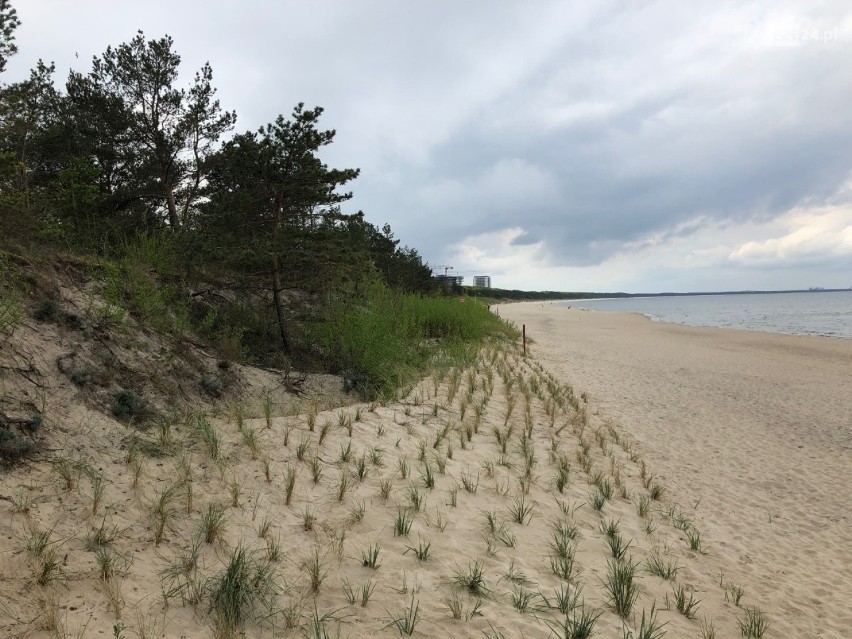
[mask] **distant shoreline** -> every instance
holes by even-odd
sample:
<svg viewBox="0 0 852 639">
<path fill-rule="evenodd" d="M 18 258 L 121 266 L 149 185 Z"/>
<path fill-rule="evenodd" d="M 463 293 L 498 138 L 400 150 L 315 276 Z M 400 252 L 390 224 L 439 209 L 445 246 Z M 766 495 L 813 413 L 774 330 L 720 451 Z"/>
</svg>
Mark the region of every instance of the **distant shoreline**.
<svg viewBox="0 0 852 639">
<path fill-rule="evenodd" d="M 486 297 L 494 300 L 498 303 L 517 302 L 572 301 L 611 299 L 670 297 L 718 296 L 729 295 L 766 295 L 800 293 L 827 293 L 852 292 L 852 288 L 825 288 L 770 290 L 699 291 L 687 292 L 630 293 L 620 292 L 593 292 L 527 291 L 516 289 L 483 288 L 467 286 L 462 288 L 466 294 L 472 297 Z"/>
<path fill-rule="evenodd" d="M 852 292 L 852 288 L 841 289 L 835 288 L 830 289 L 801 289 L 779 290 L 749 290 L 727 291 L 699 292 L 675 292 L 623 294 L 616 294 L 611 298 L 586 298 L 589 299 L 608 299 L 625 298 L 648 297 L 675 297 L 698 296 L 741 295 L 766 295 L 779 294 L 802 293 L 825 293 Z"/>
</svg>

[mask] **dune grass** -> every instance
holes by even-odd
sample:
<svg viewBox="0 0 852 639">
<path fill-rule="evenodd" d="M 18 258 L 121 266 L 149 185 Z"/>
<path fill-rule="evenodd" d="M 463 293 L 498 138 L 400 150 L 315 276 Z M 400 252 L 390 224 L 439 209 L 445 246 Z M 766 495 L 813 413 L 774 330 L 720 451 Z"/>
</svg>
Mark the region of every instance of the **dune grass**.
<svg viewBox="0 0 852 639">
<path fill-rule="evenodd" d="M 701 600 L 695 600 L 693 593 L 688 593 L 682 585 L 678 585 L 673 591 L 676 609 L 689 620 L 695 619 L 695 613 Z"/>
<path fill-rule="evenodd" d="M 673 581 L 675 578 L 679 569 L 676 558 L 668 560 L 655 551 L 646 560 L 645 568 L 648 573 L 659 577 L 667 581 Z"/>
<path fill-rule="evenodd" d="M 768 623 L 766 617 L 758 608 L 744 608 L 745 615 L 743 619 L 738 620 L 738 623 L 742 637 L 749 639 L 762 639 L 768 627 Z"/>
<path fill-rule="evenodd" d="M 517 338 L 517 330 L 492 314 L 487 307 L 472 300 L 461 301 L 454 297 L 429 297 L 396 294 L 375 286 L 360 301 L 343 304 L 332 313 L 328 320 L 311 328 L 310 336 L 327 356 L 329 368 L 343 372 L 354 388 L 367 397 L 386 395 L 426 374 L 429 366 L 437 360 L 451 363 L 472 362 L 484 340 L 489 337 Z"/>
<path fill-rule="evenodd" d="M 395 627 L 401 636 L 409 636 L 413 635 L 416 627 L 420 620 L 419 607 L 419 602 L 412 594 L 411 602 L 408 608 L 398 615 L 392 616 L 390 622 L 384 627 Z"/>
<path fill-rule="evenodd" d="M 663 629 L 668 622 L 660 623 L 657 618 L 655 604 L 653 604 L 647 616 L 645 610 L 643 610 L 640 625 L 636 637 L 639 639 L 660 639 L 667 633 Z"/>
<path fill-rule="evenodd" d="M 239 545 L 232 553 L 223 571 L 212 579 L 209 591 L 210 606 L 214 614 L 214 626 L 218 637 L 235 637 L 239 630 L 257 607 L 264 601 L 268 601 L 274 593 L 276 587 L 273 572 L 268 563 L 260 561 L 245 549 Z"/>
<path fill-rule="evenodd" d="M 470 595 L 482 598 L 490 595 L 491 591 L 486 585 L 483 566 L 483 562 L 478 560 L 469 564 L 467 568 L 456 567 L 453 579 L 455 586 L 460 589 L 467 591 Z"/>
<path fill-rule="evenodd" d="M 566 614 L 562 620 L 558 622 L 548 619 L 544 619 L 552 634 L 559 639 L 588 639 L 593 636 L 595 626 L 602 613 L 589 609 L 583 604 L 573 610 L 570 614 Z"/>
<path fill-rule="evenodd" d="M 625 559 L 614 559 L 608 561 L 607 575 L 603 583 L 605 589 L 609 597 L 609 602 L 615 612 L 623 619 L 629 617 L 639 594 L 635 579 L 636 565 L 630 557 Z"/>
</svg>

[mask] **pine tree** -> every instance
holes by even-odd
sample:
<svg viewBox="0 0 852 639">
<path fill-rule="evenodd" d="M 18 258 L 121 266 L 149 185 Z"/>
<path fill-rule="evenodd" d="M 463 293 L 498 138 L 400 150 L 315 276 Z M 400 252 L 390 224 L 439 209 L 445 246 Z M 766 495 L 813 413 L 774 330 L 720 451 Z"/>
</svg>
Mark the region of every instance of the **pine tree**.
<svg viewBox="0 0 852 639">
<path fill-rule="evenodd" d="M 292 350 L 283 295 L 283 271 L 290 265 L 301 262 L 313 263 L 316 269 L 319 265 L 318 254 L 300 255 L 310 251 L 313 238 L 322 236 L 328 240 L 336 222 L 342 219 L 338 205 L 351 197 L 351 193 L 339 193 L 337 189 L 358 176 L 358 169 L 333 169 L 324 164 L 317 155 L 321 148 L 333 143 L 335 130 L 318 130 L 317 125 L 323 109 L 319 107 L 306 110 L 301 102 L 295 108 L 289 121 L 282 116 L 256 132 L 248 132 L 235 136 L 216 156 L 210 182 L 210 203 L 204 223 L 220 245 L 230 245 L 237 254 L 245 257 L 244 268 L 259 257 L 267 261 L 273 301 L 283 348 L 288 355 Z"/>
<path fill-rule="evenodd" d="M 205 163 L 218 139 L 233 127 L 236 117 L 235 113 L 222 110 L 212 85 L 212 69 L 207 62 L 198 73 L 188 90 L 176 87 L 181 58 L 173 49 L 173 39 L 168 35 L 156 40 L 147 40 L 141 30 L 130 42 L 107 48 L 102 57 L 93 58 L 92 71 L 86 76 L 72 71 L 67 84 L 68 94 L 76 109 L 79 131 L 90 138 L 88 146 L 93 149 L 109 144 L 115 150 L 110 167 L 119 170 L 117 188 L 130 186 L 136 198 L 157 201 L 163 206 L 169 226 L 174 230 L 189 224 L 204 176 Z M 92 120 L 101 122 L 101 129 L 85 125 Z M 119 174 L 127 168 L 126 175 Z"/>
</svg>

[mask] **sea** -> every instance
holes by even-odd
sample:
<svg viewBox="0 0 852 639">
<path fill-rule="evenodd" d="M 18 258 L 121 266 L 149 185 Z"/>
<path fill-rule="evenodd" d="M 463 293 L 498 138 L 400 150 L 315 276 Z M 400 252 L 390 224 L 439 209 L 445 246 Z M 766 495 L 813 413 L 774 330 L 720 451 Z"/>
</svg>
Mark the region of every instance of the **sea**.
<svg viewBox="0 0 852 639">
<path fill-rule="evenodd" d="M 744 329 L 789 334 L 825 336 L 852 339 L 852 290 L 751 294 L 727 294 L 610 298 L 564 301 L 558 305 L 601 311 L 641 313 L 654 320 L 698 326 Z"/>
</svg>

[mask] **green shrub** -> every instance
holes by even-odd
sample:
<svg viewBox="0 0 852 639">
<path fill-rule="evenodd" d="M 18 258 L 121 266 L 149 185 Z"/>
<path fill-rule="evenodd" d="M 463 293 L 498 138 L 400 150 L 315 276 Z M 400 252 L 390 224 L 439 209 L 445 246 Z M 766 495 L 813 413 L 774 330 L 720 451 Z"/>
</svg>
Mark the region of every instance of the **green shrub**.
<svg viewBox="0 0 852 639">
<path fill-rule="evenodd" d="M 425 354 L 415 349 L 409 349 L 406 326 L 397 319 L 386 314 L 383 309 L 362 309 L 355 309 L 325 326 L 324 344 L 327 348 L 326 354 L 332 369 L 343 373 L 348 389 L 355 390 L 367 396 L 376 395 L 385 389 L 392 388 L 399 377 L 408 376 L 419 364 Z"/>
<path fill-rule="evenodd" d="M 428 339 L 435 339 L 469 341 L 479 341 L 489 336 L 500 334 L 511 337 L 517 332 L 492 314 L 485 306 L 469 299 L 465 301 L 455 297 L 427 297 L 409 295 L 402 297 L 401 312 L 409 316 L 420 337 Z"/>
<path fill-rule="evenodd" d="M 232 302 L 212 296 L 210 300 L 196 300 L 190 310 L 190 320 L 200 336 L 216 347 L 221 361 L 231 360 L 262 364 L 266 366 L 281 367 L 280 339 L 275 329 L 275 315 L 271 304 L 265 300 L 261 301 L 249 296 L 240 297 Z M 215 308 L 211 308 L 210 304 L 215 304 Z"/>
<path fill-rule="evenodd" d="M 35 433 L 40 430 L 44 422 L 44 418 L 42 413 L 36 411 L 22 426 L 27 432 L 31 433 Z"/>
<path fill-rule="evenodd" d="M 128 421 L 135 418 L 140 418 L 148 415 L 148 407 L 146 402 L 134 391 L 130 389 L 121 389 L 115 394 L 113 403 L 111 407 L 111 412 L 116 418 Z"/>
<path fill-rule="evenodd" d="M 86 385 L 91 380 L 91 376 L 89 372 L 85 369 L 73 369 L 69 374 L 70 379 L 76 386 L 81 387 Z"/>
<path fill-rule="evenodd" d="M 224 385 L 222 379 L 218 377 L 203 373 L 200 379 L 200 384 L 203 390 L 212 397 L 220 397 Z"/>
<path fill-rule="evenodd" d="M 122 257 L 116 261 L 107 263 L 104 269 L 106 283 L 104 297 L 112 305 L 126 309 L 133 315 L 160 333 L 178 335 L 189 329 L 189 303 L 178 263 L 181 250 L 177 239 L 168 234 L 143 234 L 137 235 L 122 246 Z"/>
<path fill-rule="evenodd" d="M 0 335 L 10 331 L 16 326 L 22 314 L 21 295 L 18 285 L 17 273 L 10 265 L 4 253 L 0 250 Z"/>
<path fill-rule="evenodd" d="M 25 456 L 31 453 L 35 450 L 34 444 L 30 441 L 22 437 L 14 431 L 4 428 L 0 428 L 0 463 L 7 464 L 15 463 Z"/>
<path fill-rule="evenodd" d="M 332 372 L 342 373 L 348 390 L 354 390 L 366 396 L 376 396 L 391 391 L 422 374 L 428 364 L 436 359 L 458 363 L 469 359 L 483 340 L 491 336 L 516 337 L 517 331 L 490 313 L 486 307 L 473 301 L 461 301 L 457 298 L 429 297 L 396 294 L 380 285 L 374 285 L 356 302 L 340 302 L 330 311 L 327 319 L 309 328 L 309 340 L 317 344 L 324 364 Z"/>
<path fill-rule="evenodd" d="M 36 308 L 33 314 L 34 318 L 40 322 L 55 322 L 59 319 L 61 312 L 60 305 L 54 297 L 51 296 L 44 299 Z"/>
</svg>

